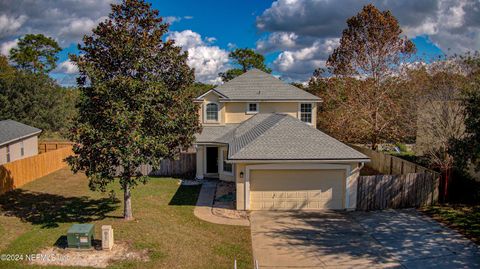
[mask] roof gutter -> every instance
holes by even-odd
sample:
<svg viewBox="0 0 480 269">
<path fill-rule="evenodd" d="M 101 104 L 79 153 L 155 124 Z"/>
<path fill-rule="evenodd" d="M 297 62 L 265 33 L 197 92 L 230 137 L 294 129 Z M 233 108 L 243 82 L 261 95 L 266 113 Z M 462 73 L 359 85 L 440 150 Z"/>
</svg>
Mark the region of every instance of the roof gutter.
<svg viewBox="0 0 480 269">
<path fill-rule="evenodd" d="M 34 136 L 41 133 L 42 131 L 43 130 L 39 130 L 39 131 L 22 136 L 8 141 L 1 143 L 0 142 L 0 146 L 6 145 L 16 141 L 31 137 L 32 136 Z"/>
<path fill-rule="evenodd" d="M 323 100 L 313 99 L 219 99 L 219 102 L 223 103 L 234 102 L 280 102 L 290 102 L 294 103 L 301 102 L 314 102 L 319 103 L 323 102 Z"/>
<path fill-rule="evenodd" d="M 223 146 L 224 145 L 228 145 L 228 143 L 222 142 L 195 142 L 193 143 L 195 146 L 200 145 L 219 145 Z"/>
<path fill-rule="evenodd" d="M 226 160 L 227 163 L 307 163 L 305 162 L 312 163 L 345 163 L 360 162 L 364 163 L 366 162 L 370 162 L 370 159 L 303 159 L 281 160 L 261 159 L 255 160 L 250 159 L 246 160 Z"/>
</svg>

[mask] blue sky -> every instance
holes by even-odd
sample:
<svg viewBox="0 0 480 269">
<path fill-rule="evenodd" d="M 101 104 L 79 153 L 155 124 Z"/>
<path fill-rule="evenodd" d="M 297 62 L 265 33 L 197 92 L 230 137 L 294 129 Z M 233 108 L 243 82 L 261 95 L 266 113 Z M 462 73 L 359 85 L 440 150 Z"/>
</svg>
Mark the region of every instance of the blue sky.
<svg viewBox="0 0 480 269">
<path fill-rule="evenodd" d="M 268 1 L 264 0 L 218 1 L 209 0 L 204 1 L 178 0 L 174 1 L 152 1 L 153 7 L 159 10 L 161 15 L 171 22 L 170 32 L 165 38 L 175 39 L 177 44 L 190 53 L 189 64 L 195 68 L 197 80 L 209 83 L 219 83 L 217 74 L 232 67 L 228 59 L 228 52 L 235 48 L 251 47 L 266 56 L 267 64 L 273 69 L 275 74 L 288 81 L 306 81 L 315 68 L 323 67 L 328 56 L 337 45 L 342 31 L 346 26 L 346 19 L 354 15 L 369 1 L 357 0 L 330 1 L 322 0 L 288 0 Z M 60 54 L 59 67 L 51 74 L 63 84 L 73 84 L 76 73 L 76 67 L 68 61 L 67 53 L 76 53 L 76 45 L 84 34 L 88 34 L 93 27 L 109 13 L 109 5 L 112 0 L 90 0 L 56 1 L 40 0 L 33 2 L 19 0 L 11 4 L 0 3 L 0 51 L 3 53 L 15 45 L 18 38 L 27 33 L 43 33 L 56 39 L 64 49 Z M 381 10 L 390 10 L 397 17 L 404 32 L 416 44 L 418 56 L 428 61 L 446 52 L 459 53 L 480 48 L 480 20 L 474 10 L 479 10 L 480 6 L 479 1 L 471 0 L 454 1 L 418 0 L 379 0 L 373 2 Z"/>
</svg>

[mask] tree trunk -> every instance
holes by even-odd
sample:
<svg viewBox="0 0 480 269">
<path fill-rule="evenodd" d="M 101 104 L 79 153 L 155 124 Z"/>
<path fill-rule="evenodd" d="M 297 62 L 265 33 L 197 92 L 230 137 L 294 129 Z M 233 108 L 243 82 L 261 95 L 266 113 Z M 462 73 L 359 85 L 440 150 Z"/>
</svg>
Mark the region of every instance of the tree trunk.
<svg viewBox="0 0 480 269">
<path fill-rule="evenodd" d="M 125 184 L 124 187 L 124 219 L 127 220 L 133 220 L 133 214 L 131 204 L 131 193 L 130 186 L 127 184 Z"/>
<path fill-rule="evenodd" d="M 446 168 L 444 172 L 444 199 L 443 197 L 444 202 L 448 202 L 448 187 L 451 171 L 451 169 L 450 168 Z"/>
<path fill-rule="evenodd" d="M 376 110 L 373 113 L 374 124 L 373 129 L 371 143 L 371 149 L 376 151 L 378 146 L 377 144 L 378 142 L 378 135 L 377 131 L 378 127 L 378 114 Z"/>
</svg>

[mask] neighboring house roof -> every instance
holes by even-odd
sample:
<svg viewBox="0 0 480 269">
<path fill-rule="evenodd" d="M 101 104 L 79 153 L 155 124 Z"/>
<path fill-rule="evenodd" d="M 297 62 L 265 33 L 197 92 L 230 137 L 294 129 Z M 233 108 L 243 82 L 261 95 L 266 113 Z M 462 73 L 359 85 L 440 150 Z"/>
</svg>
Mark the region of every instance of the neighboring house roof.
<svg viewBox="0 0 480 269">
<path fill-rule="evenodd" d="M 39 133 L 43 130 L 12 120 L 2 120 L 0 123 L 0 146 L 25 138 L 32 136 Z"/>
<path fill-rule="evenodd" d="M 272 113 L 265 114 L 257 114 L 234 128 L 225 126 L 228 130 L 224 129 L 218 143 L 224 143 L 228 144 L 228 159 L 233 160 L 366 160 L 370 160 L 367 156 L 359 152 L 339 141 L 295 118 L 289 115 Z M 219 127 L 204 127 L 204 132 L 211 133 L 216 131 L 210 129 Z M 197 143 L 202 143 L 202 140 L 197 140 Z M 198 137 L 203 137 L 203 133 Z"/>
<path fill-rule="evenodd" d="M 253 100 L 260 101 L 313 101 L 320 102 L 320 98 L 283 81 L 269 74 L 257 69 L 251 69 L 245 73 L 219 86 L 208 92 L 214 92 L 220 96 L 220 100 L 227 101 L 249 101 Z M 203 94 L 195 100 L 202 100 L 206 94 Z"/>
</svg>

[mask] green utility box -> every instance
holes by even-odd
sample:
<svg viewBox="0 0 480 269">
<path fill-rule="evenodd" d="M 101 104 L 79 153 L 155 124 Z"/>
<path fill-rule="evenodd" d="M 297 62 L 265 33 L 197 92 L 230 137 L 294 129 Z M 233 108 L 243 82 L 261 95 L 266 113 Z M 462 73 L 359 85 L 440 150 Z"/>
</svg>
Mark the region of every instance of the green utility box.
<svg viewBox="0 0 480 269">
<path fill-rule="evenodd" d="M 71 248 L 91 248 L 92 246 L 93 241 L 94 237 L 94 225 L 92 224 L 73 224 L 70 228 L 67 233 L 67 239 L 68 247 Z"/>
</svg>

